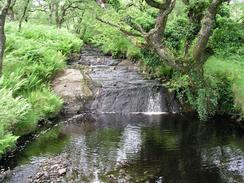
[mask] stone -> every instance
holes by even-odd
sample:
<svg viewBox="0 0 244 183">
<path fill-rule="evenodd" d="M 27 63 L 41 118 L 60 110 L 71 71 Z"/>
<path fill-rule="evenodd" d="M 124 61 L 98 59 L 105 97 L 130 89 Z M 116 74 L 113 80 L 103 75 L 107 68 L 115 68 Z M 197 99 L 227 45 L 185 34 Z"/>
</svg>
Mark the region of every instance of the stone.
<svg viewBox="0 0 244 183">
<path fill-rule="evenodd" d="M 55 164 L 51 166 L 50 169 L 55 169 L 60 165 L 57 164 Z"/>
<path fill-rule="evenodd" d="M 62 168 L 58 170 L 59 175 L 61 175 L 65 174 L 67 170 L 65 169 L 67 168 Z"/>
<path fill-rule="evenodd" d="M 49 177 L 49 175 L 47 171 L 43 172 L 44 177 Z"/>
<path fill-rule="evenodd" d="M 63 113 L 66 114 L 77 114 L 82 109 L 84 104 L 84 100 L 85 100 L 93 95 L 89 87 L 89 77 L 86 73 L 79 69 L 72 69 L 68 68 L 63 71 L 63 72 L 58 74 L 54 80 L 52 84 L 54 92 L 60 97 L 63 99 L 64 103 L 64 108 Z"/>
<path fill-rule="evenodd" d="M 131 64 L 132 63 L 128 60 L 124 60 L 117 65 L 119 66 L 130 66 Z"/>
</svg>

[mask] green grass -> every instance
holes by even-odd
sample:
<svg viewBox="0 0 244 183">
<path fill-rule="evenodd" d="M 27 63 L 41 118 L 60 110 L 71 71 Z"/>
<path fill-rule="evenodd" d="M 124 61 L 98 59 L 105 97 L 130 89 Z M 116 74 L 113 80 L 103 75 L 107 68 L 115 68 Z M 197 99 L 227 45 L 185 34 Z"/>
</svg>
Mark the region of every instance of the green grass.
<svg viewBox="0 0 244 183">
<path fill-rule="evenodd" d="M 232 83 L 231 87 L 234 97 L 234 108 L 238 110 L 243 114 L 244 114 L 244 79 L 243 81 L 244 75 L 244 58 L 242 57 L 237 58 L 235 57 L 229 57 L 225 58 L 221 57 L 218 57 L 212 56 L 205 65 L 205 71 L 207 75 L 218 76 L 225 76 L 227 80 L 231 83 Z"/>
<path fill-rule="evenodd" d="M 70 33 L 65 29 L 58 30 L 50 26 L 25 24 L 21 32 L 17 32 L 17 24 L 13 23 L 9 23 L 6 27 L 7 44 L 6 44 L 3 76 L 0 80 L 0 156 L 15 145 L 15 143 L 19 136 L 25 135 L 36 130 L 38 122 L 42 119 L 53 117 L 62 108 L 62 100 L 54 94 L 50 87 L 50 83 L 57 73 L 65 67 L 65 62 L 69 53 L 78 51 L 83 43 L 76 36 Z"/>
</svg>

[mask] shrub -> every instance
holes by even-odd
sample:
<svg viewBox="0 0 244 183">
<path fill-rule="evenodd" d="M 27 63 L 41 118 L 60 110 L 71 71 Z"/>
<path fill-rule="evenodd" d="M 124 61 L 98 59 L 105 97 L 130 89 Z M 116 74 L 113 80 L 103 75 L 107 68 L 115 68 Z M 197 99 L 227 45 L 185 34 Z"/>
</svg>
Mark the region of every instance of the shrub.
<svg viewBox="0 0 244 183">
<path fill-rule="evenodd" d="M 7 37 L 6 50 L 6 56 L 4 64 L 3 76 L 0 80 L 0 147 L 0 155 L 10 148 L 13 147 L 18 137 L 35 131 L 39 120 L 52 117 L 59 111 L 62 105 L 62 100 L 53 93 L 50 89 L 49 83 L 56 74 L 56 73 L 64 68 L 67 55 L 72 52 L 79 50 L 82 43 L 78 38 L 64 29 L 58 30 L 50 26 L 25 24 L 21 32 L 17 31 L 17 25 L 14 23 L 9 23 L 6 28 Z"/>
<path fill-rule="evenodd" d="M 7 149 L 11 148 L 15 143 L 18 137 L 12 134 L 12 132 L 15 128 L 17 124 L 32 112 L 31 110 L 31 106 L 27 101 L 26 99 L 20 97 L 16 98 L 13 97 L 11 91 L 3 88 L 4 89 L 0 89 L 0 97 L 1 95 L 0 102 L 0 151 L 0 155 L 4 153 Z"/>
<path fill-rule="evenodd" d="M 56 115 L 62 107 L 62 100 L 57 96 L 50 90 L 46 88 L 44 88 L 32 92 L 29 94 L 27 99 L 30 104 L 31 102 L 33 109 L 33 111 L 38 114 L 38 116 L 45 118 L 47 116 L 51 117 Z"/>
<path fill-rule="evenodd" d="M 244 49 L 243 45 L 244 39 L 244 27 L 242 24 L 235 21 L 230 18 L 222 17 L 218 17 L 217 22 L 217 27 L 214 31 L 209 43 L 209 45 L 213 50 L 216 55 L 224 56 L 228 56 L 235 55 L 235 57 L 240 56 L 244 56 Z"/>
</svg>

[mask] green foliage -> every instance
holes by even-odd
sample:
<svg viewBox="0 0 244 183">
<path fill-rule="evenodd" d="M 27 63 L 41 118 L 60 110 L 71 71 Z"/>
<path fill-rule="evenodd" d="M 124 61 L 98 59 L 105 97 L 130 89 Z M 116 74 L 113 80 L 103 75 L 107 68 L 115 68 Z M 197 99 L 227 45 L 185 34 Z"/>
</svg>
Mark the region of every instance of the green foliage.
<svg viewBox="0 0 244 183">
<path fill-rule="evenodd" d="M 33 109 L 33 111 L 39 115 L 37 116 L 44 117 L 48 116 L 50 117 L 55 115 L 60 110 L 62 106 L 62 102 L 60 98 L 55 95 L 50 89 L 44 88 L 32 92 L 29 94 L 27 99 L 30 104 L 31 102 Z"/>
<path fill-rule="evenodd" d="M 142 51 L 141 59 L 143 63 L 143 66 L 145 66 L 147 70 L 151 77 L 158 78 L 171 78 L 172 73 L 172 69 L 169 67 L 164 65 L 160 58 L 155 54 L 151 52 L 146 51 Z"/>
<path fill-rule="evenodd" d="M 120 4 L 120 0 L 108 0 L 107 3 L 111 5 L 114 9 L 118 11 L 119 10 L 121 5 Z"/>
<path fill-rule="evenodd" d="M 41 46 L 50 48 L 50 49 L 62 52 L 63 55 L 67 54 L 71 52 L 79 51 L 80 47 L 82 43 L 74 34 L 72 34 L 65 29 L 56 29 L 55 27 L 43 25 L 29 24 L 25 24 L 20 32 L 18 32 L 16 28 L 17 28 L 15 23 L 9 23 L 6 28 L 6 32 L 10 34 L 12 33 L 13 34 L 18 37 L 11 37 L 10 35 L 9 39 L 13 38 L 14 40 L 15 41 L 8 40 L 7 44 L 10 44 L 18 40 L 15 38 L 21 38 L 23 39 L 32 41 L 37 44 L 39 43 L 40 44 L 36 46 Z"/>
<path fill-rule="evenodd" d="M 104 53 L 110 53 L 115 56 L 120 57 L 125 57 L 127 56 L 133 58 L 133 57 L 137 57 L 139 55 L 140 49 L 139 49 L 135 46 L 124 36 L 117 30 L 115 28 L 111 27 L 108 26 L 95 20 L 91 23 L 91 24 L 87 25 L 87 28 L 84 40 L 85 40 L 92 43 L 97 46 L 101 48 Z"/>
<path fill-rule="evenodd" d="M 192 90 L 191 92 L 188 88 L 187 97 L 187 101 L 197 112 L 201 120 L 206 121 L 209 117 L 213 117 L 215 115 L 218 104 L 219 97 L 218 86 L 216 83 L 212 83 L 208 81 L 206 84 L 209 86 L 207 87 L 201 87 L 196 89 L 196 93 L 193 95 Z"/>
<path fill-rule="evenodd" d="M 50 81 L 52 80 L 56 73 L 64 68 L 67 54 L 79 50 L 82 43 L 79 39 L 65 29 L 59 30 L 49 26 L 28 24 L 24 26 L 21 32 L 18 32 L 16 24 L 12 23 L 7 25 L 6 31 L 7 35 L 6 54 L 4 65 L 3 76 L 0 81 L 0 133 L 0 141 L 1 145 L 0 150 L 0 155 L 15 144 L 18 136 L 21 136 L 35 131 L 39 120 L 52 117 L 62 108 L 62 100 L 53 93 L 49 88 Z"/>
<path fill-rule="evenodd" d="M 172 78 L 169 82 L 165 83 L 170 89 L 176 91 L 179 101 L 185 105 L 187 104 L 197 111 L 201 119 L 205 120 L 217 113 L 220 114 L 229 114 L 239 116 L 244 114 L 244 95 L 243 97 L 244 89 L 244 84 L 243 79 L 244 67 L 243 63 L 239 60 L 238 61 L 239 57 L 235 58 L 236 57 L 218 57 L 212 56 L 207 62 L 204 67 L 204 83 L 202 83 L 196 79 L 196 75 L 181 75 L 175 71 Z M 199 86 L 193 90 L 190 83 L 194 82 L 195 79 Z M 189 110 L 186 107 L 185 110 Z"/>
<path fill-rule="evenodd" d="M 133 59 L 139 57 L 140 53 L 140 49 L 137 47 L 129 40 L 120 31 L 113 27 L 107 25 L 96 20 L 95 16 L 101 16 L 105 20 L 110 20 L 112 23 L 111 17 L 114 22 L 118 23 L 121 18 L 124 19 L 120 15 L 122 10 L 118 12 L 109 6 L 106 12 L 100 10 L 97 6 L 92 3 L 91 4 L 92 7 L 88 7 L 83 16 L 82 21 L 78 21 L 75 25 L 75 29 L 81 34 L 80 37 L 82 37 L 85 42 L 94 44 L 100 48 L 104 53 L 108 53 L 118 57 L 127 57 Z M 97 15 L 94 15 L 94 11 L 96 11 Z"/>
<path fill-rule="evenodd" d="M 244 39 L 244 26 L 241 24 L 235 21 L 230 18 L 222 17 L 218 17 L 217 22 L 217 27 L 214 31 L 209 43 L 209 47 L 213 48 L 214 53 L 218 55 L 227 56 L 235 55 L 236 58 L 238 55 L 243 57 L 244 55 L 244 49 L 243 45 Z"/>
<path fill-rule="evenodd" d="M 27 115 L 31 113 L 31 106 L 25 99 L 18 97 L 19 98 L 14 98 L 11 91 L 7 89 L 3 88 L 4 89 L 0 89 L 0 94 L 1 98 L 0 103 L 0 149 L 0 155 L 4 153 L 5 151 L 13 146 L 18 137 L 12 134 L 12 131 L 20 121 L 26 118 Z"/>
<path fill-rule="evenodd" d="M 14 146 L 16 141 L 19 138 L 15 136 L 14 135 L 10 134 L 3 135 L 2 132 L 3 134 L 3 130 L 0 126 L 0 155 L 5 153 L 8 150 Z"/>
<path fill-rule="evenodd" d="M 187 36 L 190 36 L 196 27 L 191 27 L 191 26 L 188 22 L 186 18 L 177 18 L 173 20 L 175 21 L 168 22 L 170 23 L 167 26 L 166 33 L 165 31 L 166 42 L 167 46 L 168 46 L 178 51 L 179 51 L 182 49 L 184 45 L 183 44 L 184 40 L 186 40 Z"/>
<path fill-rule="evenodd" d="M 214 80 L 217 80 L 219 84 L 220 101 L 222 108 L 221 106 L 221 111 L 227 113 L 237 113 L 238 110 L 240 114 L 244 114 L 244 95 L 243 97 L 244 89 L 244 84 L 243 80 L 244 74 L 243 76 L 244 70 L 244 62 L 243 62 L 244 58 L 242 56 L 243 59 L 239 60 L 239 56 L 235 57 L 216 57 L 212 56 L 205 65 L 205 75 L 208 77 L 214 78 Z"/>
<path fill-rule="evenodd" d="M 24 26 L 21 32 L 17 32 L 15 24 L 9 24 L 6 31 L 8 38 L 6 48 L 6 56 L 4 68 L 4 73 L 3 86 L 13 89 L 14 95 L 21 95 L 27 92 L 27 93 L 42 87 L 49 82 L 56 73 L 64 68 L 65 64 L 66 55 L 73 51 L 78 51 L 81 44 L 81 41 L 71 34 L 64 30 L 57 30 L 53 28 L 48 26 L 38 25 L 39 26 L 32 25 L 28 25 Z"/>
</svg>

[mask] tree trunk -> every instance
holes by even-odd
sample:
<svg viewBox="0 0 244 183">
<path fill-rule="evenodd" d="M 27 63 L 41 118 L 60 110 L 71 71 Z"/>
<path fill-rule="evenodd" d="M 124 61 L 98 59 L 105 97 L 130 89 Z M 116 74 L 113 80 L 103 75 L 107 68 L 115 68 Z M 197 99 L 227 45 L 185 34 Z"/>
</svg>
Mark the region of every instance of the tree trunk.
<svg viewBox="0 0 244 183">
<path fill-rule="evenodd" d="M 49 24 L 52 25 L 53 9 L 54 9 L 52 1 L 49 5 Z"/>
<path fill-rule="evenodd" d="M 6 39 L 4 30 L 5 22 L 5 17 L 2 15 L 0 15 L 0 76 L 2 75 L 3 63 L 4 51 L 5 45 L 5 41 Z"/>
<path fill-rule="evenodd" d="M 59 15 L 59 5 L 57 2 L 54 4 L 55 14 L 55 19 L 57 28 L 61 27 L 60 26 Z"/>
<path fill-rule="evenodd" d="M 14 6 L 16 2 L 16 0 L 12 0 L 12 2 L 9 8 L 10 18 L 11 21 L 15 21 L 15 15 L 14 10 Z"/>
<path fill-rule="evenodd" d="M 65 19 L 67 8 L 64 7 L 64 5 L 60 7 L 60 13 L 58 19 L 58 27 L 59 29 L 63 26 L 62 25 L 65 21 Z"/>
<path fill-rule="evenodd" d="M 11 4 L 11 0 L 7 0 L 5 4 L 1 10 L 0 15 L 0 78 L 2 75 L 3 65 L 4 53 L 6 37 L 5 38 L 5 33 L 4 28 L 5 30 L 5 24 L 6 18 L 9 8 Z"/>
<path fill-rule="evenodd" d="M 22 22 L 24 21 L 26 17 L 26 13 L 30 2 L 30 0 L 27 0 L 25 6 L 24 5 L 24 10 L 20 20 L 19 23 L 19 31 L 20 31 L 22 26 Z"/>
<path fill-rule="evenodd" d="M 15 21 L 15 16 L 14 11 L 12 6 L 9 10 L 10 14 L 10 19 L 11 21 Z"/>
</svg>

